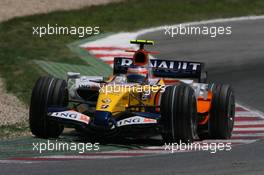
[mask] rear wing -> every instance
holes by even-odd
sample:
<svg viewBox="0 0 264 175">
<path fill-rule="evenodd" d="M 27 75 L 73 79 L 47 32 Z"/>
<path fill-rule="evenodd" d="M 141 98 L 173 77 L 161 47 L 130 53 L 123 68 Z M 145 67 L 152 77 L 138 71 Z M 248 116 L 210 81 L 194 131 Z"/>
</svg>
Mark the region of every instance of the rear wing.
<svg viewBox="0 0 264 175">
<path fill-rule="evenodd" d="M 156 77 L 171 78 L 181 78 L 198 79 L 200 83 L 202 77 L 203 79 L 205 73 L 204 68 L 204 63 L 199 62 L 179 61 L 169 60 L 151 59 L 150 62 L 149 66 L 152 70 L 152 74 Z M 133 58 L 117 57 L 115 58 L 114 59 L 114 75 L 117 74 L 126 74 L 127 72 L 128 67 L 130 67 L 134 66 L 133 63 Z"/>
</svg>

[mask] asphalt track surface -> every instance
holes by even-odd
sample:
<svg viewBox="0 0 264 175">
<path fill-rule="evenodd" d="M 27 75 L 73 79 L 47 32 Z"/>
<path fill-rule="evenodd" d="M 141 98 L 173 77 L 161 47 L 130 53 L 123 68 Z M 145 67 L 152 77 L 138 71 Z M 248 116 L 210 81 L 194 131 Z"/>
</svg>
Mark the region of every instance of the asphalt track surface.
<svg viewBox="0 0 264 175">
<path fill-rule="evenodd" d="M 250 107 L 263 111 L 264 85 L 263 81 L 264 69 L 264 20 L 255 20 L 251 21 L 246 21 L 222 23 L 216 23 L 219 25 L 232 26 L 232 35 L 215 38 L 200 36 L 188 36 L 172 38 L 164 35 L 164 31 L 160 31 L 148 34 L 139 38 L 156 40 L 158 44 L 153 48 L 161 53 L 158 58 L 189 58 L 185 60 L 203 61 L 207 63 L 207 69 L 209 73 L 210 80 L 231 84 L 235 90 L 237 99 L 239 102 Z M 245 174 L 260 175 L 264 175 L 264 141 L 260 141 L 252 144 L 238 146 L 228 152 L 219 152 L 215 154 L 211 154 L 207 152 L 192 152 L 142 157 L 110 159 L 103 159 L 79 161 L 60 161 L 56 162 L 46 161 L 40 163 L 36 162 L 26 164 L 22 163 L 5 163 L 0 164 L 0 174 L 83 174 L 127 174 L 164 174 L 168 175 L 181 174 L 211 175 L 226 174 L 237 174 L 241 175 Z"/>
</svg>

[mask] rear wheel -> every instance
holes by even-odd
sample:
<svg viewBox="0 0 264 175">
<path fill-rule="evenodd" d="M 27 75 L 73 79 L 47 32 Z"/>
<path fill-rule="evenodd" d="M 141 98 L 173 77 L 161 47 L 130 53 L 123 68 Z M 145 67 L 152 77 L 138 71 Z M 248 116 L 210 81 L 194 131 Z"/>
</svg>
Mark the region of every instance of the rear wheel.
<svg viewBox="0 0 264 175">
<path fill-rule="evenodd" d="M 49 119 L 47 116 L 47 106 L 62 106 L 66 107 L 68 104 L 68 100 L 67 85 L 66 81 L 50 77 L 40 77 L 37 81 L 33 89 L 31 99 L 29 118 L 29 122 L 31 131 L 36 137 L 43 138 L 56 138 L 62 133 L 63 129 L 63 125 L 61 125 L 57 122 Z"/>
<path fill-rule="evenodd" d="M 189 86 L 185 84 L 179 84 L 181 85 L 167 87 L 164 93 L 162 94 L 160 110 L 161 110 L 161 123 L 163 128 L 162 132 L 162 136 L 165 142 L 179 142 L 179 141 L 187 143 L 188 142 L 192 142 L 196 138 L 197 128 L 198 123 L 197 120 L 197 108 L 196 99 L 194 94 L 194 90 Z"/>
<path fill-rule="evenodd" d="M 234 124 L 235 110 L 235 100 L 234 93 L 232 89 L 229 85 L 214 84 L 212 89 L 213 95 L 212 104 L 210 112 L 209 125 L 209 134 L 211 138 L 216 139 L 228 139 L 231 137 L 233 129 Z"/>
</svg>

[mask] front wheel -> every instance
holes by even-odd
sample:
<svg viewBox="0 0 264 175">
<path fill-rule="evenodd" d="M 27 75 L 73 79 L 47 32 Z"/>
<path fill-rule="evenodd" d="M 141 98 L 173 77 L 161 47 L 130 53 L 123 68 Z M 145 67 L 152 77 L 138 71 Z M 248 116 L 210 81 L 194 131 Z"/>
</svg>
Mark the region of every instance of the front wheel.
<svg viewBox="0 0 264 175">
<path fill-rule="evenodd" d="M 163 140 L 166 142 L 177 142 L 181 141 L 186 143 L 191 142 L 197 137 L 197 127 L 198 123 L 197 119 L 197 106 L 194 91 L 191 87 L 185 84 L 178 84 L 180 85 L 171 86 L 167 87 L 165 91 L 162 95 L 160 108 L 161 110 L 161 124 L 163 128 L 162 133 Z"/>
<path fill-rule="evenodd" d="M 37 137 L 42 138 L 57 138 L 62 132 L 64 127 L 57 122 L 49 119 L 47 115 L 47 110 L 48 106 L 62 106 L 66 107 L 68 105 L 67 84 L 65 80 L 62 80 L 51 77 L 40 77 L 37 81 L 33 89 L 31 99 L 29 117 L 29 124 L 31 132 Z"/>
</svg>

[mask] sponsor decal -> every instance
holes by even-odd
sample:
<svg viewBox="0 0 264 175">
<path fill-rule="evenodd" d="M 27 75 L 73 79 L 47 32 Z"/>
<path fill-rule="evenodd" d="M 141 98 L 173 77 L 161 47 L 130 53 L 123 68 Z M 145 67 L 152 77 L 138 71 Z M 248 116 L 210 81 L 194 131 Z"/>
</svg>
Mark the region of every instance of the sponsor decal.
<svg viewBox="0 0 264 175">
<path fill-rule="evenodd" d="M 75 81 L 76 87 L 83 88 L 90 88 L 97 89 L 99 88 L 99 84 L 95 82 L 91 81 L 94 80 L 102 80 L 102 77 L 98 76 L 81 76 L 80 78 L 76 79 L 76 83 Z"/>
<path fill-rule="evenodd" d="M 104 103 L 108 103 L 107 104 L 111 102 L 111 99 L 109 98 L 106 98 L 102 99 L 103 104 Z"/>
<path fill-rule="evenodd" d="M 107 105 L 103 104 L 102 106 L 101 104 L 101 109 L 105 109 L 109 107 L 109 105 Z"/>
<path fill-rule="evenodd" d="M 152 124 L 157 123 L 157 120 L 143 117 L 139 116 L 134 116 L 132 117 L 118 121 L 117 124 L 117 126 L 120 126 L 118 127 L 123 126 L 129 125 L 144 124 Z"/>
<path fill-rule="evenodd" d="M 143 92 L 141 98 L 141 100 L 146 101 L 146 100 L 150 100 L 151 98 L 151 94 L 147 92 Z"/>
<path fill-rule="evenodd" d="M 51 113 L 50 116 L 60 118 L 72 120 L 84 123 L 89 124 L 90 120 L 90 117 L 89 117 L 85 115 L 75 111 L 69 110 L 70 111 L 55 112 Z"/>
<path fill-rule="evenodd" d="M 157 123 L 157 120 L 148 118 L 144 118 L 144 123 Z"/>
<path fill-rule="evenodd" d="M 77 86 L 80 87 L 89 87 L 91 83 L 90 84 L 89 78 L 85 77 L 82 77 L 76 80 L 76 82 Z"/>
<path fill-rule="evenodd" d="M 193 62 L 176 61 L 160 60 L 150 60 L 150 67 L 155 68 L 162 69 L 162 68 L 166 69 L 181 70 L 188 70 L 195 71 L 199 69 L 201 65 L 201 63 Z M 133 64 L 133 60 L 131 59 L 125 59 L 125 58 L 121 60 L 121 66 L 129 66 Z"/>
</svg>

